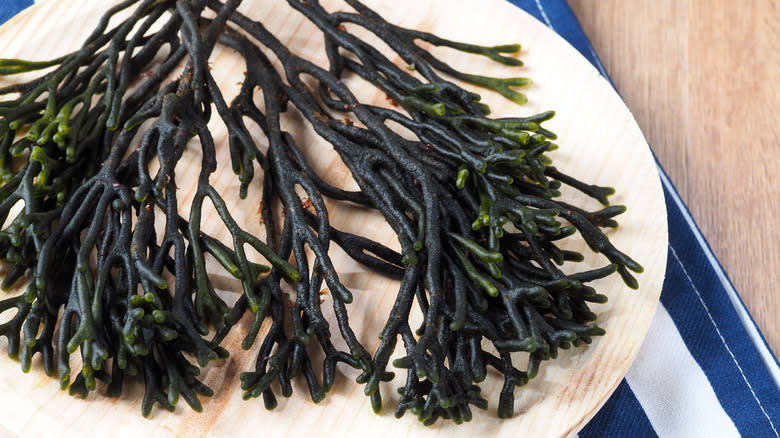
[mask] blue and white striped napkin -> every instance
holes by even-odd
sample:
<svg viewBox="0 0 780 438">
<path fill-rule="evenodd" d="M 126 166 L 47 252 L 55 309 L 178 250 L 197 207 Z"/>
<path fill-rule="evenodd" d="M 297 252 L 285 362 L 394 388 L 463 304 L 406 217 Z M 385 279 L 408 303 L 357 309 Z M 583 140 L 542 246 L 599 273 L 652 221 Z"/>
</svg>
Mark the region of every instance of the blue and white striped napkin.
<svg viewBox="0 0 780 438">
<path fill-rule="evenodd" d="M 762 336 L 668 177 L 659 164 L 658 169 L 665 195 L 669 224 L 669 248 L 666 277 L 660 303 L 648 335 L 626 377 L 602 409 L 579 434 L 579 438 L 594 437 L 773 437 L 780 438 L 780 368 Z M 508 0 L 543 22 L 571 43 L 608 79 L 607 74 L 565 0 Z M 0 24 L 31 4 L 33 0 L 0 0 Z"/>
</svg>

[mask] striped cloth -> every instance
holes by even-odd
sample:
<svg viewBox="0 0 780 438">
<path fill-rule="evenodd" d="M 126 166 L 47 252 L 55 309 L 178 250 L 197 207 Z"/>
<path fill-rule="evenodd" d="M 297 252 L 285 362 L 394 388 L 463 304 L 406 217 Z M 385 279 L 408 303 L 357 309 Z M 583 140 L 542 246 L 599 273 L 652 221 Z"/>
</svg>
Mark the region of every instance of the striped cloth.
<svg viewBox="0 0 780 438">
<path fill-rule="evenodd" d="M 579 438 L 602 437 L 773 437 L 780 438 L 780 368 L 762 336 L 668 177 L 659 164 L 658 168 L 664 191 L 669 221 L 669 248 L 666 277 L 660 303 L 647 337 L 627 375 L 601 410 L 579 434 Z M 544 23 L 571 43 L 608 79 L 607 74 L 565 0 L 509 0 Z M 29 0 L 0 0 L 0 24 L 34 1 Z"/>
</svg>

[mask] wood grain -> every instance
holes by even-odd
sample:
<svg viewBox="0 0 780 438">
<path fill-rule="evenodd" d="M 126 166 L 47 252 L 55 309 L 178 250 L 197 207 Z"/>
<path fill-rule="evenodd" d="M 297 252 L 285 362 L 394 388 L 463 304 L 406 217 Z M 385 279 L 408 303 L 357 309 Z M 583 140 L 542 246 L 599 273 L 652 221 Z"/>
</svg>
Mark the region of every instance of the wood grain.
<svg viewBox="0 0 780 438">
<path fill-rule="evenodd" d="M 635 116 L 656 155 L 669 175 L 775 354 L 780 353 L 780 296 L 777 292 L 780 268 L 780 241 L 777 230 L 777 215 L 780 210 L 780 85 L 780 13 L 777 1 L 757 0 L 747 2 L 692 0 L 625 1 L 621 0 L 570 0 L 570 4 L 620 93 Z"/>
<path fill-rule="evenodd" d="M 253 357 L 237 347 L 249 324 L 242 324 L 226 341 L 232 357 L 207 368 L 203 377 L 217 395 L 203 400 L 204 412 L 200 415 L 180 406 L 174 414 L 156 409 L 149 421 L 139 417 L 140 391 L 136 386 L 117 400 L 93 393 L 83 402 L 60 391 L 57 380 L 45 376 L 37 367 L 27 375 L 20 374 L 18 362 L 0 356 L 0 426 L 12 436 L 82 436 L 88 434 L 123 436 L 244 436 L 261 430 L 296 436 L 316 432 L 327 437 L 370 432 L 372 436 L 473 436 L 476 432 L 491 436 L 569 436 L 593 416 L 621 380 L 636 353 L 652 318 L 663 280 L 666 255 L 666 220 L 657 220 L 665 211 L 657 173 L 647 144 L 626 106 L 594 69 L 557 35 L 504 0 L 476 3 L 470 0 L 412 1 L 373 0 L 368 2 L 393 22 L 480 44 L 527 42 L 523 58 L 527 65 L 519 74 L 534 77 L 535 85 L 527 90 L 531 102 L 522 109 L 491 93 L 482 93 L 495 116 L 524 115 L 555 108 L 558 114 L 547 126 L 559 134 L 560 149 L 551 155 L 557 166 L 584 180 L 617 188 L 612 202 L 628 206 L 628 212 L 620 217 L 620 228 L 608 232 L 613 243 L 644 265 L 639 292 L 628 290 L 616 276 L 592 284 L 609 295 L 610 302 L 595 309 L 607 334 L 586 348 L 564 352 L 557 360 L 543 367 L 539 376 L 517 393 L 514 419 L 502 422 L 494 415 L 500 381 L 492 375 L 482 388 L 492 407 L 488 412 L 476 412 L 474 422 L 464 427 L 440 423 L 425 429 L 410 414 L 398 421 L 391 416 L 396 383 L 384 385 L 385 413 L 373 415 L 352 370 L 343 370 L 336 387 L 318 407 L 306 398 L 303 382 L 296 382 L 296 393 L 272 412 L 266 411 L 259 400 L 242 401 L 237 374 L 251 367 Z M 76 46 L 98 16 L 102 6 L 88 0 L 50 0 L 0 28 L 0 52 L 7 56 L 30 52 L 43 59 Z M 345 284 L 357 297 L 349 308 L 351 324 L 370 352 L 377 346 L 376 334 L 386 321 L 397 283 L 363 269 L 335 248 L 331 254 Z M 265 24 L 297 52 L 319 64 L 325 62 L 317 30 L 277 2 L 246 0 L 242 8 L 257 17 L 274 17 Z M 329 204 L 332 224 L 397 247 L 394 236 L 381 218 L 337 204 Z M 339 186 L 352 183 L 335 153 L 316 143 L 316 135 L 290 119 L 286 128 L 311 150 L 312 165 Z M 216 79 L 229 90 L 242 77 L 243 65 L 230 50 L 218 50 L 210 61 Z M 517 75 L 517 71 L 460 53 L 442 52 L 453 65 L 499 76 Z M 255 200 L 226 199 L 240 223 L 259 228 Z M 196 165 L 176 169 L 182 205 L 187 201 Z M 237 193 L 235 177 L 227 168 L 218 170 L 212 179 L 221 193 Z M 364 102 L 386 104 L 385 95 L 355 82 L 354 89 Z M 68 27 L 79 32 L 60 32 L 57 42 L 36 30 Z M 596 267 L 606 262 L 602 255 L 587 255 L 586 265 Z M 212 126 L 217 144 L 226 144 L 224 127 Z M 577 198 L 575 202 L 589 208 L 599 208 L 595 201 Z M 584 242 L 574 240 L 566 248 L 584 252 Z M 323 1 L 327 8 L 344 7 L 338 0 Z"/>
</svg>

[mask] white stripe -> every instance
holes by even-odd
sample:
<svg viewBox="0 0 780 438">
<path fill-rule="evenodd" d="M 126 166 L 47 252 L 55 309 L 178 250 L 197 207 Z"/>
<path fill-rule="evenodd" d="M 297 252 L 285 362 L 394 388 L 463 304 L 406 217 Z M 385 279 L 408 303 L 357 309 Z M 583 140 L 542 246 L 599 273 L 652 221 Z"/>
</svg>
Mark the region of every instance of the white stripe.
<svg viewBox="0 0 780 438">
<path fill-rule="evenodd" d="M 693 289 L 695 293 L 716 331 L 716 332 L 725 348 L 735 364 L 743 379 L 761 410 L 769 422 L 773 431 L 778 438 L 780 435 L 771 419 L 761 403 L 748 379 L 738 361 L 728 345 L 710 311 L 698 289 L 693 283 L 685 267 L 681 261 L 676 251 L 672 245 L 669 246 L 672 254 L 682 269 L 687 281 Z"/>
<path fill-rule="evenodd" d="M 666 309 L 659 303 L 648 333 L 633 363 L 626 376 L 626 380 L 659 437 L 739 437 L 739 432 L 720 404 L 706 376 L 690 353 Z"/>
<path fill-rule="evenodd" d="M 555 31 L 554 26 L 553 26 L 542 5 L 540 0 L 535 0 L 535 2 L 542 16 L 542 17 L 547 25 L 549 27 L 554 31 Z"/>
<path fill-rule="evenodd" d="M 666 186 L 672 198 L 691 229 L 697 241 L 717 275 L 751 340 L 757 349 L 768 371 L 774 380 L 776 385 L 780 390 L 780 369 L 776 360 L 767 346 L 733 286 L 727 278 L 725 273 L 716 258 L 675 189 L 665 172 L 659 164 L 658 168 L 662 183 Z"/>
<path fill-rule="evenodd" d="M 604 78 L 607 79 L 608 77 L 604 67 L 600 61 L 591 44 L 588 40 L 587 42 L 587 46 L 594 59 L 597 68 Z"/>
</svg>

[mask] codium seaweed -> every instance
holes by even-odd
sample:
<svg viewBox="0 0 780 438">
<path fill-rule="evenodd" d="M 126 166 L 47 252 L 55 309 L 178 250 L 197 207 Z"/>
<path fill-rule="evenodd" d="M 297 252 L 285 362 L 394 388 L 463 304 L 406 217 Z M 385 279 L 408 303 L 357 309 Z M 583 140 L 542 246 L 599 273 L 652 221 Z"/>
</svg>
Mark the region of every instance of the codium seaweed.
<svg viewBox="0 0 780 438">
<path fill-rule="evenodd" d="M 604 303 L 608 297 L 587 283 L 617 272 L 630 288 L 639 286 L 631 273 L 642 267 L 612 245 L 603 232 L 625 208 L 607 204 L 613 189 L 582 183 L 554 167 L 545 152 L 555 150 L 555 135 L 541 125 L 555 115 L 551 111 L 527 117 L 492 118 L 479 96 L 451 79 L 494 90 L 518 104 L 527 100 L 516 88 L 531 83 L 527 78 L 494 78 L 463 72 L 447 64 L 417 42 L 484 56 L 503 64 L 519 67 L 518 45 L 476 46 L 393 25 L 357 0 L 346 0 L 353 12 L 328 12 L 315 0 L 288 0 L 288 4 L 321 30 L 328 66 L 321 67 L 297 55 L 259 22 L 237 11 L 240 0 L 126 0 L 109 10 L 79 50 L 50 61 L 0 60 L 2 76 L 49 68 L 39 78 L 0 89 L 0 210 L 0 258 L 12 266 L 2 284 L 4 290 L 29 279 L 25 292 L 0 301 L 0 312 L 16 312 L 0 326 L 11 357 L 18 357 L 26 372 L 39 352 L 45 372 L 58 375 L 64 389 L 84 397 L 104 380 L 109 395 L 120 395 L 126 375 L 135 376 L 146 388 L 141 412 L 147 416 L 155 403 L 172 410 L 180 395 L 195 410 L 202 409 L 198 397 L 213 392 L 197 379 L 201 369 L 229 353 L 220 345 L 239 319 L 251 311 L 254 320 L 242 345 L 246 349 L 260 341 L 255 367 L 240 375 L 245 398 L 262 396 L 267 409 L 278 405 L 273 383 L 278 381 L 283 396 L 292 395 L 292 380 L 302 375 L 316 403 L 333 387 L 339 362 L 355 368 L 375 411 L 381 410 L 380 382 L 393 380 L 390 358 L 400 338 L 405 353 L 391 365 L 407 373 L 396 415 L 411 411 L 426 425 L 447 418 L 459 423 L 472 419 L 471 407 L 488 407 L 479 387 L 491 367 L 504 377 L 497 415 L 513 416 L 515 388 L 537 375 L 541 362 L 603 334 L 589 303 Z M 400 281 L 394 303 L 374 352 L 362 345 L 349 323 L 349 303 L 362 298 L 345 287 L 328 253 L 335 244 L 359 263 Z M 264 241 L 240 227 L 209 178 L 218 167 L 215 141 L 207 124 L 216 117 L 227 127 L 231 162 L 242 199 L 252 190 L 256 170 L 263 172 L 261 215 L 267 232 Z M 282 126 L 283 114 L 296 111 L 347 166 L 359 189 L 350 192 L 330 185 L 311 167 L 310 158 Z M 400 253 L 374 241 L 331 226 L 325 201 L 358 205 L 381 213 L 399 240 Z M 209 69 L 208 58 L 217 44 L 230 48 L 246 62 L 246 76 L 237 94 L 228 102 Z M 202 159 L 193 199 L 183 207 L 177 194 L 175 169 L 187 149 L 198 148 Z M 605 266 L 565 275 L 559 265 L 583 261 L 583 255 L 561 248 L 560 242 L 577 235 L 609 261 Z M 214 290 L 207 254 L 243 285 L 240 298 L 230 306 Z M 358 100 L 348 85 L 348 76 L 359 76 L 398 105 L 382 108 Z M 203 206 L 210 201 L 232 240 L 228 245 L 202 231 Z M 563 183 L 605 204 L 601 211 L 589 212 L 559 199 Z M 403 68 L 354 32 L 359 28 L 384 41 L 409 68 Z M 320 295 L 324 284 L 331 293 L 335 321 L 325 318 Z M 264 153 L 244 121 L 259 125 L 268 147 Z M 78 351 L 81 367 L 72 381 L 69 358 Z M 271 266 L 251 262 L 246 246 L 261 254 Z M 409 326 L 414 305 L 423 313 L 422 326 Z M 127 17 L 109 28 L 112 17 L 129 10 Z M 523 364 L 512 352 L 528 352 Z M 387 121 L 405 127 L 403 136 Z M 294 287 L 289 298 L 282 282 Z"/>
</svg>

